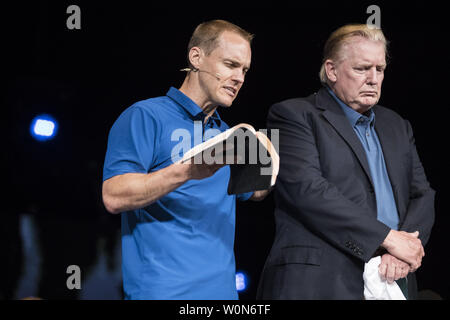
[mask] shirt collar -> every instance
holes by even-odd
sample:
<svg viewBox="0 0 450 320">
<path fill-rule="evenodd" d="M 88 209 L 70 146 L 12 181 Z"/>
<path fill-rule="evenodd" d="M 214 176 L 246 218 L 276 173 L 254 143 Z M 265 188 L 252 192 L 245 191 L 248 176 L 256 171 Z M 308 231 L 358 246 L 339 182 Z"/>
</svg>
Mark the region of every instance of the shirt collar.
<svg viewBox="0 0 450 320">
<path fill-rule="evenodd" d="M 352 126 L 354 128 L 357 124 L 368 123 L 374 126 L 375 122 L 375 114 L 372 109 L 369 109 L 365 114 L 361 114 L 356 111 L 346 104 L 340 99 L 339 99 L 333 91 L 327 86 L 326 87 L 327 89 L 331 95 L 337 102 L 350 122 Z"/>
<path fill-rule="evenodd" d="M 211 115 L 210 119 L 211 119 L 217 122 L 217 123 L 220 127 L 221 120 L 222 121 L 216 109 L 214 113 L 212 114 L 214 115 Z"/>
<path fill-rule="evenodd" d="M 183 93 L 179 90 L 171 86 L 166 95 L 170 98 L 176 102 L 181 106 L 194 118 L 203 120 L 206 116 L 203 111 L 196 103 Z M 220 126 L 221 121 L 222 121 L 217 111 L 209 118 L 216 121 L 217 120 Z"/>
</svg>

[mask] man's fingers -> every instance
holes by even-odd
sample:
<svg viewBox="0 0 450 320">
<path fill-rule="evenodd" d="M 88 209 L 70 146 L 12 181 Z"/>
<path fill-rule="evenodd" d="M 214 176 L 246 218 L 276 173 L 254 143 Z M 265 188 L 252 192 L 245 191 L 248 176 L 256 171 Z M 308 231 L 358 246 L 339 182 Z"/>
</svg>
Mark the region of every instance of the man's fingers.
<svg viewBox="0 0 450 320">
<path fill-rule="evenodd" d="M 224 166 L 226 165 L 224 164 L 215 164 L 211 165 L 211 168 L 214 173 L 218 170 Z"/>
<path fill-rule="evenodd" d="M 386 280 L 386 277 L 387 265 L 383 263 L 382 262 L 379 266 L 379 273 L 380 277 L 382 280 Z"/>
<path fill-rule="evenodd" d="M 413 264 L 411 264 L 412 271 L 410 272 L 415 272 L 421 265 L 421 259 L 417 259 Z"/>
<path fill-rule="evenodd" d="M 399 266 L 397 266 L 396 269 L 395 280 L 398 280 L 405 277 L 407 274 L 407 267 Z"/>
<path fill-rule="evenodd" d="M 387 266 L 386 279 L 388 282 L 389 283 L 393 283 L 393 282 L 395 279 L 396 272 L 396 268 L 395 264 L 391 264 Z"/>
<path fill-rule="evenodd" d="M 415 268 L 420 261 L 418 260 L 413 260 L 411 265 L 389 254 L 384 254 L 382 258 L 381 262 L 378 268 L 379 273 L 380 277 L 383 281 L 387 281 L 389 283 L 393 283 L 393 281 L 403 278 L 407 276 L 409 272 L 413 272 L 414 270 L 412 266 L 413 263 Z"/>
<path fill-rule="evenodd" d="M 401 278 L 404 278 L 408 275 L 409 271 L 409 266 L 406 266 L 402 267 L 402 274 Z"/>
<path fill-rule="evenodd" d="M 411 268 L 410 267 L 408 264 L 402 261 L 401 261 L 397 264 L 397 268 L 396 271 L 398 271 L 398 276 L 395 280 L 406 277 L 410 271 Z"/>
<path fill-rule="evenodd" d="M 211 176 L 217 172 L 218 170 L 224 166 L 226 165 L 224 164 L 218 164 L 214 163 L 216 164 L 201 164 L 202 167 L 199 167 L 200 171 L 204 171 L 204 173 L 200 175 L 204 176 L 202 177 L 207 177 Z"/>
</svg>

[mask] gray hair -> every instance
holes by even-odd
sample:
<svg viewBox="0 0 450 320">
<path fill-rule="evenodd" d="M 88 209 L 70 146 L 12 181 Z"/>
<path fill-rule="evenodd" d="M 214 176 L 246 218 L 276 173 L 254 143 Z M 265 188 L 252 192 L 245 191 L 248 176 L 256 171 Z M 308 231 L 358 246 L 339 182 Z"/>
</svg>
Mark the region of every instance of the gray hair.
<svg viewBox="0 0 450 320">
<path fill-rule="evenodd" d="M 348 43 L 351 38 L 360 37 L 373 41 L 381 41 L 384 46 L 387 59 L 388 57 L 388 53 L 387 49 L 388 43 L 381 29 L 376 28 L 372 26 L 369 27 L 367 24 L 350 24 L 339 28 L 333 32 L 327 40 L 324 47 L 322 65 L 319 73 L 320 81 L 324 84 L 326 84 L 328 79 L 325 69 L 325 61 L 329 59 L 337 61 L 341 58 L 343 46 Z"/>
</svg>

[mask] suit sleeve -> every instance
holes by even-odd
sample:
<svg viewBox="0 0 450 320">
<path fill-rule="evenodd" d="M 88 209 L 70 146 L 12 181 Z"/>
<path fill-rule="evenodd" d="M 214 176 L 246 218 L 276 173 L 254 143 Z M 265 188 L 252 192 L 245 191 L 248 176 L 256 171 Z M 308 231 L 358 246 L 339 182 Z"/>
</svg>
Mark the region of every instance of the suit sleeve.
<svg viewBox="0 0 450 320">
<path fill-rule="evenodd" d="M 292 105 L 280 103 L 271 107 L 268 117 L 268 129 L 279 129 L 279 143 L 280 169 L 276 187 L 277 204 L 311 230 L 339 249 L 358 258 L 367 262 L 385 239 L 390 229 L 371 215 L 369 212 L 344 196 L 335 185 L 323 177 L 320 166 L 319 155 L 312 122 L 308 120 L 308 113 Z"/>
<path fill-rule="evenodd" d="M 408 120 L 406 122 L 410 148 L 410 154 L 412 162 L 409 203 L 405 219 L 400 229 L 401 230 L 409 232 L 419 231 L 419 236 L 424 246 L 428 241 L 434 222 L 435 212 L 434 204 L 435 192 L 430 186 L 427 180 L 424 169 L 419 158 L 411 126 Z"/>
</svg>

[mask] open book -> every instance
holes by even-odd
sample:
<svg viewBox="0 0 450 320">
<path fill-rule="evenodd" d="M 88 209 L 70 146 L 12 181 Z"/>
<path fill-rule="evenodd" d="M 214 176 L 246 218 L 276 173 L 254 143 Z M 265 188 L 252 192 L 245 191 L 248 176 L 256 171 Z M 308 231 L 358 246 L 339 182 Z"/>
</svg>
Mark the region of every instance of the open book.
<svg viewBox="0 0 450 320">
<path fill-rule="evenodd" d="M 197 164 L 204 163 L 210 164 L 215 163 L 221 163 L 230 164 L 230 178 L 228 186 L 228 194 L 237 194 L 254 191 L 268 189 L 275 184 L 279 169 L 279 156 L 275 147 L 266 135 L 260 131 L 257 132 L 250 124 L 241 123 L 194 147 L 185 153 L 183 157 L 180 161 L 185 163 L 191 161 Z"/>
</svg>

